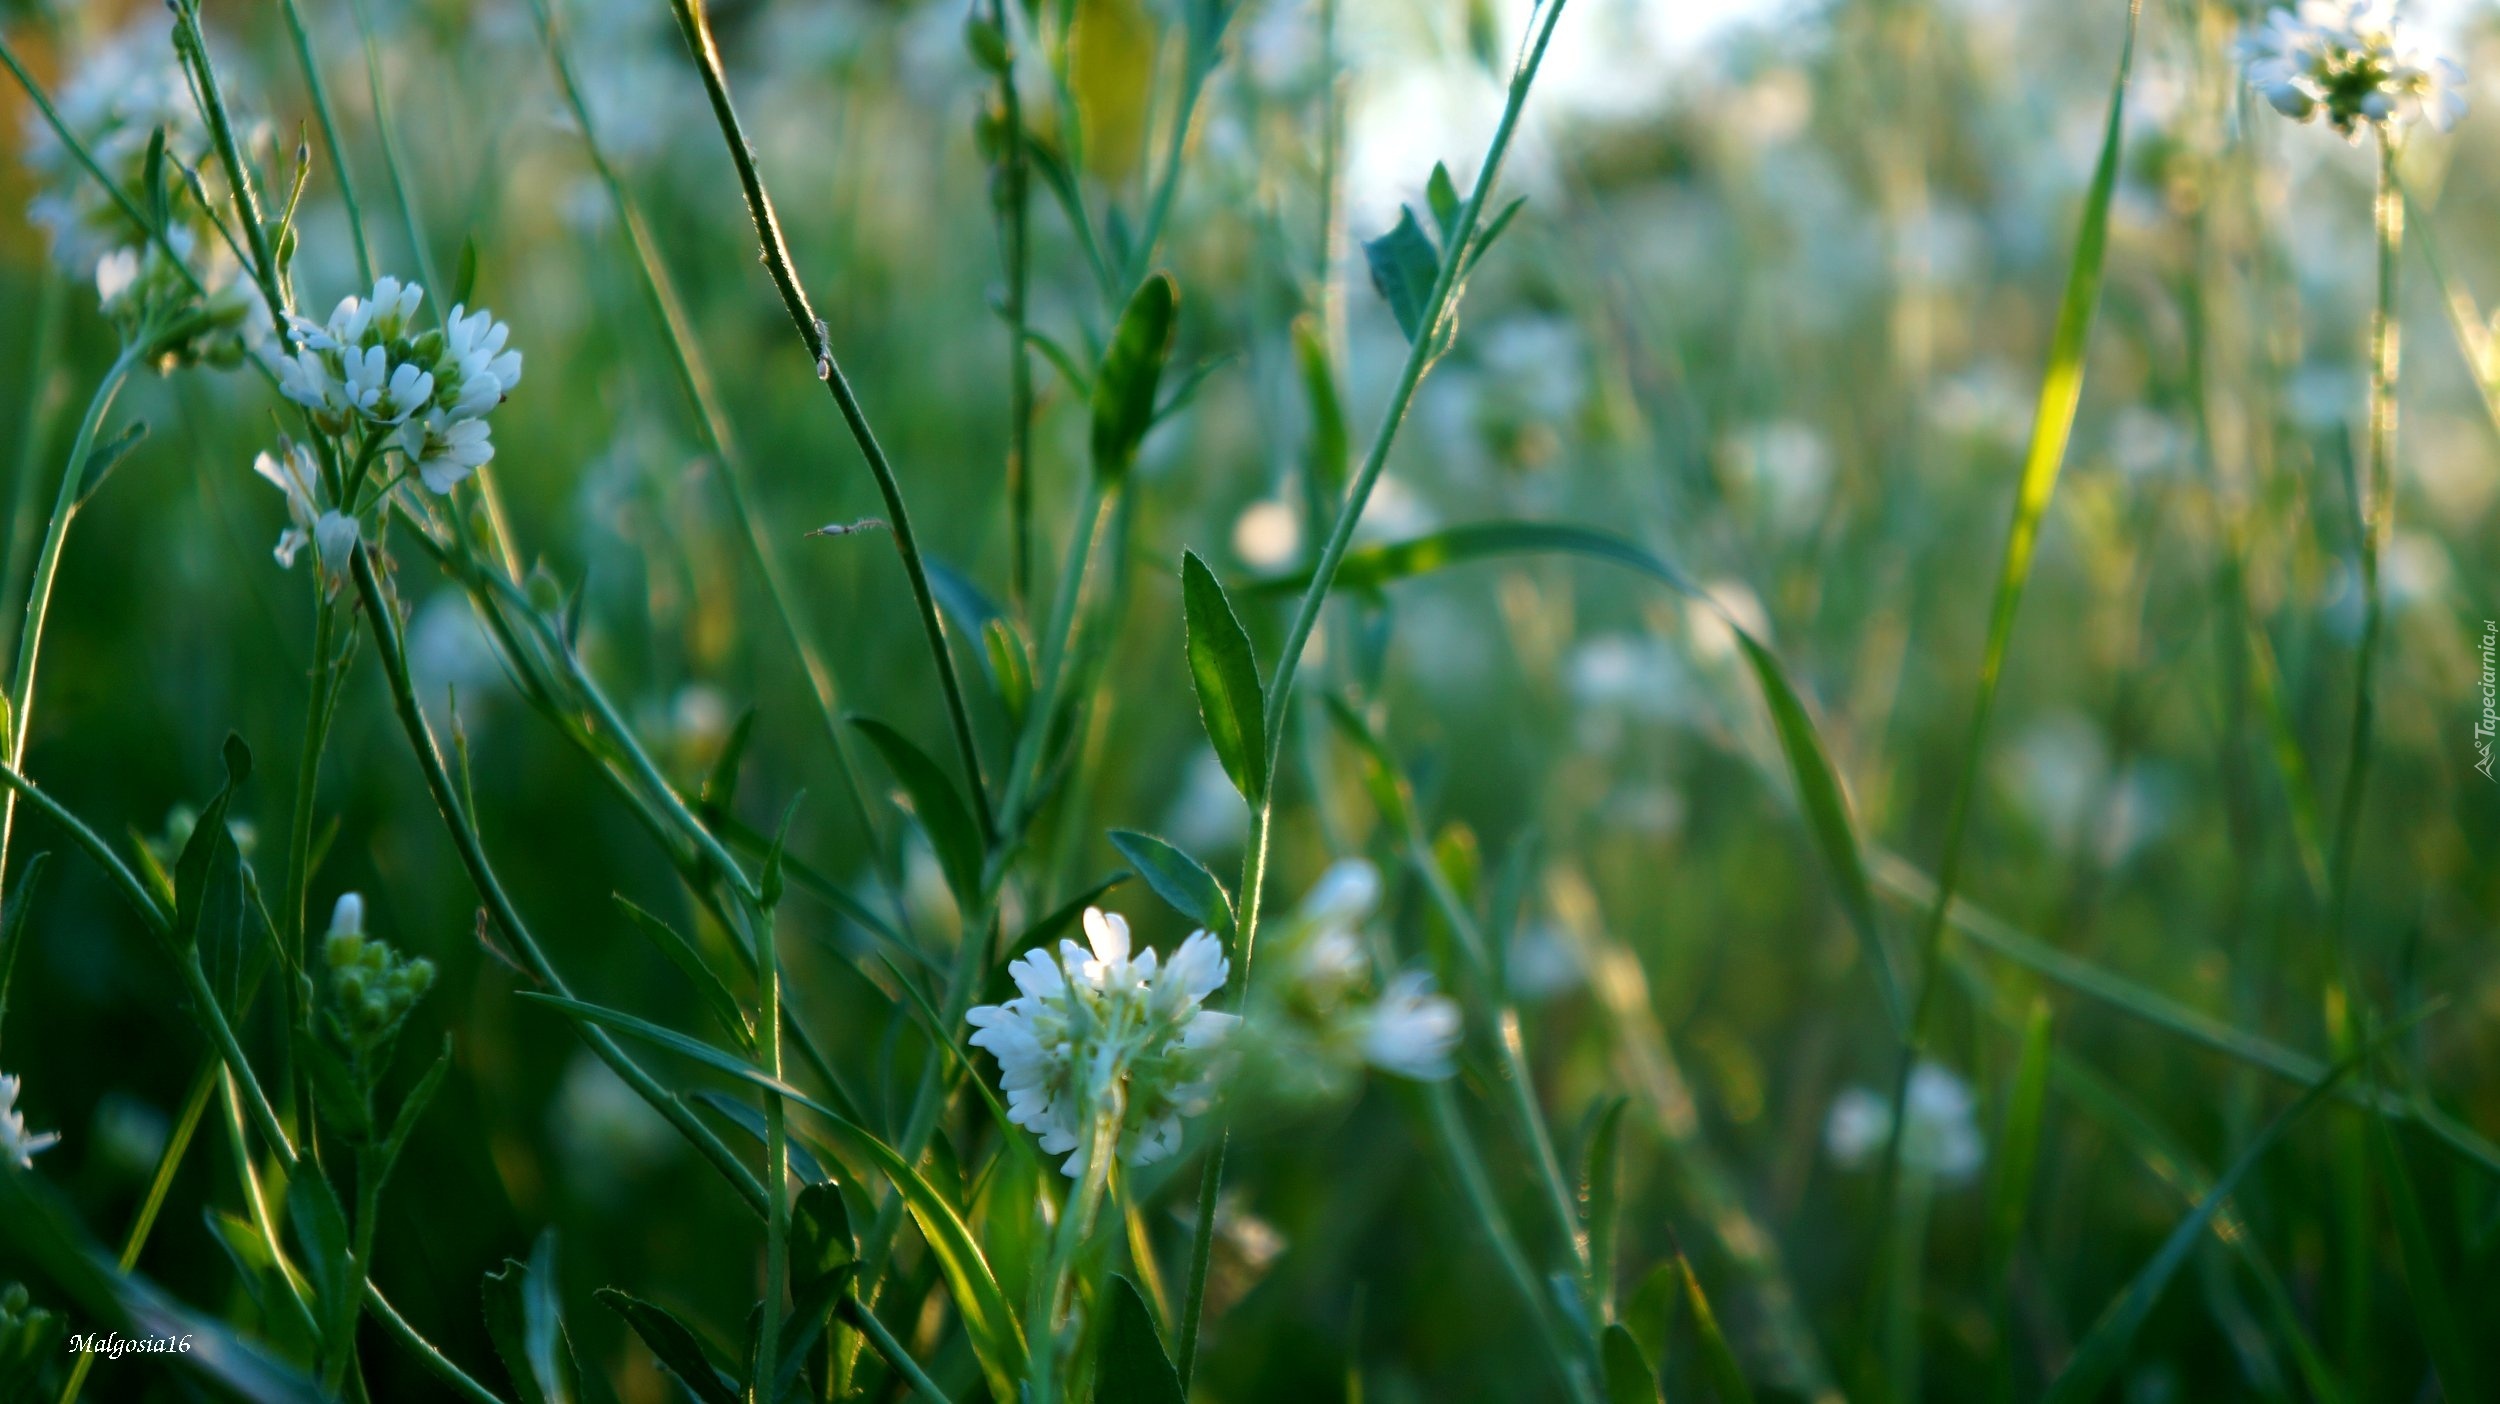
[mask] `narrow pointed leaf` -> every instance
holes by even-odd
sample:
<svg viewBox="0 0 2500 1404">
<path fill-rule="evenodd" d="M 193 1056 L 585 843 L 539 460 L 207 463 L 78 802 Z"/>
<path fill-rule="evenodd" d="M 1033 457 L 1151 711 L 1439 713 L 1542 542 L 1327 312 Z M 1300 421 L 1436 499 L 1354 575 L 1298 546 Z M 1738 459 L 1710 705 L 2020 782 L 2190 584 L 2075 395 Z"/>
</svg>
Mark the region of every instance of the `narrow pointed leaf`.
<svg viewBox="0 0 2500 1404">
<path fill-rule="evenodd" d="M 754 1050 L 754 1034 L 735 996 L 695 950 L 690 941 L 667 922 L 617 893 L 611 897 L 635 928 L 678 970 L 718 1025 L 748 1053 Z"/>
<path fill-rule="evenodd" d="M 553 1236 L 541 1235 L 527 1264 L 508 1258 L 502 1269 L 485 1274 L 480 1288 L 488 1333 L 523 1404 L 571 1404 L 582 1397 L 579 1372 L 561 1317 L 553 1276 Z"/>
<path fill-rule="evenodd" d="M 968 910 L 980 904 L 984 847 L 978 827 L 956 787 L 934 760 L 896 729 L 871 717 L 854 716 L 851 723 L 867 736 L 903 788 L 928 838 L 955 897 Z"/>
<path fill-rule="evenodd" d="M 1136 1286 L 1125 1276 L 1113 1274 L 1107 1288 L 1108 1305 L 1094 1404 L 1185 1404 L 1185 1395 L 1175 1368 L 1157 1332 L 1152 1316 Z"/>
<path fill-rule="evenodd" d="M 1091 445 L 1093 470 L 1100 479 L 1116 480 L 1126 473 L 1155 415 L 1158 387 L 1171 346 L 1176 318 L 1177 291 L 1169 276 L 1159 272 L 1147 278 L 1128 299 L 1091 389 Z"/>
<path fill-rule="evenodd" d="M 664 1368 L 703 1404 L 738 1404 L 738 1390 L 715 1362 L 715 1354 L 692 1328 L 662 1306 L 636 1298 L 611 1286 L 598 1289 L 594 1296 L 625 1320 Z"/>
<path fill-rule="evenodd" d="M 1656 1373 L 1631 1332 L 1622 1323 L 1607 1325 L 1601 1336 L 1601 1360 L 1607 1404 L 1663 1404 L 1663 1396 Z"/>
<path fill-rule="evenodd" d="M 1693 1318 L 1702 1358 L 1703 1373 L 1722 1404 L 1752 1404 L 1753 1397 L 1739 1365 L 1689 1260 L 1679 1254 L 1675 1262 L 1681 1278 L 1685 1303 Z"/>
<path fill-rule="evenodd" d="M 1268 784 L 1264 697 L 1253 649 L 1219 581 L 1195 552 L 1185 552 L 1182 570 L 1187 656 L 1205 729 L 1230 780 L 1254 809 L 1262 800 Z"/>
<path fill-rule="evenodd" d="M 1219 880 L 1195 858 L 1159 837 L 1131 830 L 1111 830 L 1108 840 L 1136 869 L 1155 893 L 1198 926 L 1220 933 L 1229 931 L 1233 920 L 1231 897 Z"/>
<path fill-rule="evenodd" d="M 1383 297 L 1405 338 L 1411 343 L 1419 337 L 1439 271 L 1439 255 L 1409 208 L 1401 208 L 1398 223 L 1387 233 L 1363 245 L 1372 284 Z"/>
</svg>

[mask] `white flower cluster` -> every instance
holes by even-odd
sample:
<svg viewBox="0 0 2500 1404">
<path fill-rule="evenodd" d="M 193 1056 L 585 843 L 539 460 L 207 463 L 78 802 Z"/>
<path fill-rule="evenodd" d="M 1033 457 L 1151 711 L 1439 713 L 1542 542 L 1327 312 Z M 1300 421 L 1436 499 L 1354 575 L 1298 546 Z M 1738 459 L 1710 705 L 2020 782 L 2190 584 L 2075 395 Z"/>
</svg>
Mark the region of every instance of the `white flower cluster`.
<svg viewBox="0 0 2500 1404">
<path fill-rule="evenodd" d="M 57 1144 L 60 1138 L 57 1133 L 29 1133 L 22 1114 L 14 1108 L 21 1084 L 16 1076 L 0 1074 L 0 1167 L 14 1166 L 19 1169 L 32 1169 L 32 1156 Z"/>
<path fill-rule="evenodd" d="M 1984 1142 L 1975 1123 L 1976 1099 L 1966 1083 L 1944 1066 L 1923 1060 L 1913 1067 L 1905 1094 L 1907 1123 L 1902 1136 L 1901 1163 L 1912 1171 L 1946 1182 L 1962 1182 L 1975 1173 L 1984 1160 Z M 1864 1087 L 1851 1087 L 1834 1099 L 1825 1127 L 1825 1146 L 1835 1161 L 1849 1169 L 1863 1166 L 1880 1153 L 1891 1132 L 1891 1109 L 1885 1096 Z"/>
<path fill-rule="evenodd" d="M 137 22 L 87 56 L 56 96 L 56 113 L 97 165 L 125 193 L 146 191 L 148 154 L 158 132 L 164 133 L 164 180 L 170 195 L 163 247 L 156 244 L 37 111 L 27 115 L 27 157 L 41 188 L 28 204 L 30 219 L 47 231 L 56 263 L 81 278 L 92 276 L 105 313 L 128 326 L 154 321 L 157 334 L 175 333 L 155 349 L 163 355 L 233 364 L 266 334 L 270 318 L 256 290 L 235 276 L 239 267 L 190 192 L 187 170 L 206 182 L 214 173 L 211 139 L 162 20 Z M 255 129 L 243 135 L 248 144 L 261 141 Z"/>
<path fill-rule="evenodd" d="M 2396 22 L 2394 0 L 2305 0 L 2294 10 L 2278 10 L 2241 42 L 2240 53 L 2248 80 L 2281 114 L 2303 122 L 2322 116 L 2340 135 L 2357 142 L 2367 127 L 2388 130 L 2422 120 L 2445 132 L 2461 118 L 2466 107 L 2463 69 Z"/>
<path fill-rule="evenodd" d="M 1032 951 L 1008 967 L 1021 995 L 1002 1005 L 983 1005 L 968 1011 L 973 1043 L 998 1059 L 1010 1120 L 1040 1135 L 1043 1151 L 1069 1155 L 1062 1168 L 1072 1178 L 1084 1172 L 1082 1144 L 1089 1120 L 1115 1098 L 1122 1111 L 1117 1154 L 1130 1165 L 1152 1164 L 1180 1150 L 1182 1117 L 1201 1113 L 1212 1104 L 1215 1056 L 1239 1020 L 1200 1006 L 1230 973 L 1219 939 L 1205 930 L 1193 933 L 1164 964 L 1151 948 L 1133 957 L 1129 930 L 1123 917 L 1088 907 L 1082 919 L 1091 951 L 1063 939 L 1056 952 Z"/>
<path fill-rule="evenodd" d="M 342 298 L 325 323 L 290 315 L 289 322 L 300 344 L 291 356 L 273 357 L 282 393 L 309 410 L 325 433 L 344 434 L 357 425 L 393 432 L 392 442 L 430 490 L 445 494 L 494 455 L 486 417 L 521 379 L 522 354 L 506 348 L 510 330 L 486 311 L 455 306 L 442 327 L 418 333 L 413 320 L 425 294 L 421 286 L 386 276 L 378 280 L 368 298 Z"/>
</svg>

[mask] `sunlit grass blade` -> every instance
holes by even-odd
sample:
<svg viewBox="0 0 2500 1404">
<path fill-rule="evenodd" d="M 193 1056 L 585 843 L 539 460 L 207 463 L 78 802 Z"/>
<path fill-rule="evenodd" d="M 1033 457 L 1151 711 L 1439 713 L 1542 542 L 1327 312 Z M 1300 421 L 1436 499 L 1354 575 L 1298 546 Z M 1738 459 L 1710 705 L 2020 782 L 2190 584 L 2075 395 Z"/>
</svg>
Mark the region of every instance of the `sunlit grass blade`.
<svg viewBox="0 0 2500 1404">
<path fill-rule="evenodd" d="M 1686 1308 L 1692 1322 L 1700 1352 L 1702 1372 L 1721 1404 L 1752 1404 L 1754 1397 L 1691 1262 L 1679 1251 L 1674 1255 Z"/>
</svg>

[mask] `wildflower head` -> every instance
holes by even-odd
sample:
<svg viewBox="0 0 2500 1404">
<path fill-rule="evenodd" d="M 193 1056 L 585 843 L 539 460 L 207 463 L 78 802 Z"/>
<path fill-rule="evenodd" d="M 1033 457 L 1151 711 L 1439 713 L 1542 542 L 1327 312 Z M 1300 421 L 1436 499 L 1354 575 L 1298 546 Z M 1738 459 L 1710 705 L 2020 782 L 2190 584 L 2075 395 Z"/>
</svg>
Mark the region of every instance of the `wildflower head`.
<svg viewBox="0 0 2500 1404">
<path fill-rule="evenodd" d="M 2278 9 L 2241 41 L 2241 57 L 2249 82 L 2282 114 L 2304 123 L 2320 116 L 2338 133 L 2355 142 L 2371 129 L 2390 134 L 2405 124 L 2424 120 L 2444 132 L 2464 114 L 2463 71 L 2454 61 L 2434 51 L 2395 19 L 2394 0 L 2305 0 L 2295 9 Z"/>
<path fill-rule="evenodd" d="M 1008 967 L 1020 995 L 1003 1004 L 975 1007 L 966 1016 L 976 1030 L 969 1041 L 997 1058 L 1011 1121 L 1039 1135 L 1045 1152 L 1069 1155 L 1062 1168 L 1072 1177 L 1084 1172 L 1082 1145 L 1092 1117 L 1119 1112 L 1118 1155 L 1130 1165 L 1147 1165 L 1176 1153 L 1180 1146 L 1182 1117 L 1202 1113 L 1212 1103 L 1216 1057 L 1237 1019 L 1201 1007 L 1230 973 L 1219 939 L 1207 931 L 1194 932 L 1164 961 L 1151 949 L 1135 953 L 1124 918 L 1089 907 L 1082 918 L 1089 946 L 1063 940 L 1055 951 L 1031 951 Z"/>
<path fill-rule="evenodd" d="M 256 290 L 237 277 L 238 266 L 199 197 L 221 198 L 210 136 L 161 18 L 138 21 L 87 55 L 60 89 L 54 106 L 64 126 L 122 192 L 164 189 L 161 244 L 90 173 L 76 151 L 38 112 L 28 115 L 26 151 L 40 191 L 29 203 L 29 216 L 47 232 L 56 263 L 81 279 L 92 279 L 104 311 L 127 338 L 140 339 L 147 359 L 163 363 L 202 361 L 231 367 L 266 334 L 271 319 Z M 245 126 L 246 146 L 264 145 L 260 127 Z M 162 133 L 160 167 L 152 176 L 148 166 Z"/>
<path fill-rule="evenodd" d="M 363 904 L 360 895 L 350 892 L 339 897 L 322 949 L 332 1031 L 351 1053 L 362 1054 L 386 1045 L 434 981 L 436 968 L 423 957 L 406 957 L 363 932 Z"/>
<path fill-rule="evenodd" d="M 1984 1157 L 1984 1144 L 1975 1124 L 1976 1101 L 1966 1082 L 1939 1064 L 1922 1060 L 1913 1067 L 1904 1095 L 1906 1122 L 1902 1137 L 1901 1160 L 1909 1169 L 1945 1182 L 1965 1181 L 1978 1169 Z M 1850 1168 L 1862 1167 L 1880 1153 L 1891 1132 L 1891 1108 L 1885 1097 L 1865 1087 L 1851 1087 L 1835 1098 L 1825 1125 L 1825 1147 L 1837 1163 Z"/>
<path fill-rule="evenodd" d="M 20 1090 L 20 1080 L 15 1076 L 0 1074 L 0 1167 L 32 1169 L 33 1156 L 57 1144 L 61 1138 L 54 1132 L 31 1133 L 15 1104 Z"/>
<path fill-rule="evenodd" d="M 272 359 L 282 393 L 307 409 L 324 432 L 343 435 L 355 431 L 384 435 L 430 490 L 444 494 L 493 457 L 493 447 L 485 418 L 521 379 L 522 355 L 507 348 L 509 329 L 489 312 L 456 305 L 441 327 L 419 330 L 415 321 L 425 293 L 421 286 L 386 276 L 377 281 L 368 297 L 343 297 L 325 321 L 289 317 L 297 343 L 292 353 Z"/>
</svg>

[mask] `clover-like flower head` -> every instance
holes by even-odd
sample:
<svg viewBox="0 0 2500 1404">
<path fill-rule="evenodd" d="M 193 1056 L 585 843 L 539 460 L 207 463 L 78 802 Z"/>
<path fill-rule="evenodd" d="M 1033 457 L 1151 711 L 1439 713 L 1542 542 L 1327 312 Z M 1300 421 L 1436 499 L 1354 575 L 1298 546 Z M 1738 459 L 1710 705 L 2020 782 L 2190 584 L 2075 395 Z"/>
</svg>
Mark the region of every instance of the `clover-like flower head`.
<svg viewBox="0 0 2500 1404">
<path fill-rule="evenodd" d="M 987 1048 L 998 1061 L 1010 1120 L 1040 1136 L 1043 1151 L 1068 1155 L 1062 1169 L 1073 1178 L 1084 1172 L 1082 1147 L 1088 1120 L 1116 1096 L 1122 1111 L 1117 1154 L 1130 1165 L 1148 1165 L 1180 1150 L 1183 1117 L 1201 1113 L 1212 1104 L 1218 1053 L 1239 1020 L 1201 1006 L 1230 974 L 1218 937 L 1203 930 L 1188 936 L 1165 963 L 1153 949 L 1135 953 L 1124 918 L 1089 907 L 1082 918 L 1089 947 L 1063 940 L 1055 952 L 1034 950 L 1008 967 L 1021 994 L 1005 1003 L 969 1010 L 973 1046 Z"/>
<path fill-rule="evenodd" d="M 2463 69 L 2396 21 L 2394 0 L 2305 0 L 2295 9 L 2278 9 L 2241 41 L 2240 54 L 2248 81 L 2283 115 L 2304 122 L 2322 117 L 2336 132 L 2357 143 L 2370 130 L 2389 132 L 2419 121 L 2446 131 L 2462 117 L 2466 106 Z"/>
</svg>

